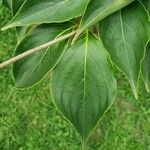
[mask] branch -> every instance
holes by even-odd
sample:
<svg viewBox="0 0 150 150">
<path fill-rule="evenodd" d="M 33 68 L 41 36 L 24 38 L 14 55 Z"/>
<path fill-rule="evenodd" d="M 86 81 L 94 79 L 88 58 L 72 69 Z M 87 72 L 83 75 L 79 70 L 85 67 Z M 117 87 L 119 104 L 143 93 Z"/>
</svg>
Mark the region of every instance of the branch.
<svg viewBox="0 0 150 150">
<path fill-rule="evenodd" d="M 47 43 L 31 49 L 27 51 L 12 58 L 2 63 L 0 63 L 0 69 L 2 69 L 6 67 L 11 64 L 15 63 L 15 62 L 20 60 L 30 55 L 39 51 L 55 44 L 58 42 L 62 41 L 72 36 L 77 32 L 75 31 L 74 31 L 70 33 L 55 39 Z"/>
</svg>

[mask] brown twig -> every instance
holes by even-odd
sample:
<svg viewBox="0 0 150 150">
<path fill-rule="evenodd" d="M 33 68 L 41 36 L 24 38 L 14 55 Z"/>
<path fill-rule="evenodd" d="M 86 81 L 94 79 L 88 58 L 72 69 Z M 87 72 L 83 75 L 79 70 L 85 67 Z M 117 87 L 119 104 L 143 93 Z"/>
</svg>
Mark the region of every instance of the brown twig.
<svg viewBox="0 0 150 150">
<path fill-rule="evenodd" d="M 77 32 L 75 31 L 74 31 L 70 33 L 55 39 L 49 42 L 39 46 L 31 49 L 27 51 L 12 58 L 2 63 L 0 63 L 0 69 L 2 69 L 10 65 L 11 64 L 15 63 L 15 62 L 20 60 L 28 56 L 41 50 L 48 47 L 53 45 L 57 43 L 58 42 L 62 41 L 72 36 Z"/>
</svg>

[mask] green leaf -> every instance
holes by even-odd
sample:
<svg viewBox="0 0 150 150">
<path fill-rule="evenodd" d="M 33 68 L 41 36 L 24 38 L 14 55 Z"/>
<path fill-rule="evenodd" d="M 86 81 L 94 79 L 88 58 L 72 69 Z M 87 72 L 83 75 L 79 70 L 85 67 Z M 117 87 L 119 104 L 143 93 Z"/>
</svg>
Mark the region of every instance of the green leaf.
<svg viewBox="0 0 150 150">
<path fill-rule="evenodd" d="M 100 23 L 100 33 L 105 45 L 109 52 L 113 61 L 120 70 L 123 71 L 129 80 L 131 86 L 133 91 L 136 98 L 138 98 L 138 85 L 139 75 L 141 67 L 141 60 L 143 59 L 144 53 L 144 48 L 149 38 L 148 30 L 150 29 L 150 23 L 148 20 L 148 16 L 142 5 L 138 2 L 134 2 L 129 6 L 110 16 Z"/>
<path fill-rule="evenodd" d="M 25 1 L 26 0 L 3 0 L 3 4 L 10 9 L 13 13 L 13 15 L 15 15 L 19 9 L 23 4 Z"/>
<path fill-rule="evenodd" d="M 13 72 L 14 74 L 16 87 L 23 88 L 31 86 L 35 84 L 39 81 L 51 70 L 56 66 L 65 50 L 65 47 L 67 43 L 67 41 L 63 41 L 61 42 L 56 44 L 48 48 L 34 54 L 26 58 L 15 63 L 13 68 Z M 63 23 L 65 24 L 44 24 L 39 26 L 32 31 L 27 34 L 27 35 L 21 42 L 17 47 L 15 54 L 16 55 L 20 54 L 26 51 L 27 50 L 31 49 L 50 41 L 57 37 L 59 34 L 71 27 L 72 24 L 68 23 Z"/>
<path fill-rule="evenodd" d="M 22 5 L 24 4 L 25 0 L 12 0 L 13 13 L 16 14 Z"/>
<path fill-rule="evenodd" d="M 80 26 L 78 33 L 79 34 L 88 27 L 94 24 L 108 16 L 113 13 L 117 11 L 134 1 L 135 0 L 91 0 L 84 15 L 84 16 L 81 21 Z"/>
<path fill-rule="evenodd" d="M 3 4 L 7 7 L 12 11 L 12 15 L 14 16 L 18 11 L 19 9 L 23 4 L 25 0 L 3 0 Z M 18 44 L 20 42 L 23 37 L 24 37 L 27 32 L 28 27 L 24 26 L 26 27 L 17 27 L 16 30 L 17 34 L 17 38 Z"/>
<path fill-rule="evenodd" d="M 145 85 L 146 89 L 149 94 L 150 90 L 150 42 L 149 45 L 148 44 L 147 49 L 145 57 L 143 61 L 142 69 L 142 73 Z"/>
<path fill-rule="evenodd" d="M 27 0 L 26 2 L 21 9 L 8 25 L 6 25 L 3 29 L 3 30 L 9 28 L 17 26 L 22 26 L 35 24 L 48 23 L 60 22 L 64 22 L 71 19 L 79 16 L 83 14 L 84 11 L 89 0 L 75 0 L 77 1 L 71 0 L 31 0 Z"/>
<path fill-rule="evenodd" d="M 96 125 L 98 121 L 102 118 L 104 114 L 112 104 L 114 98 L 116 87 L 116 82 L 113 76 L 111 63 L 108 55 L 100 39 L 96 38 L 92 34 L 88 34 L 84 35 L 71 46 L 65 53 L 62 59 L 58 65 L 53 71 L 51 82 L 51 92 L 53 101 L 56 106 L 65 117 L 71 122 L 82 137 L 83 142 L 85 142 L 89 135 Z"/>
<path fill-rule="evenodd" d="M 26 26 L 22 26 L 24 27 L 16 27 L 17 39 L 17 43 L 20 43 L 21 41 L 28 32 L 29 31 L 28 28 L 30 27 Z"/>
<path fill-rule="evenodd" d="M 2 0 L 2 4 L 6 6 L 7 8 L 12 9 L 12 0 Z"/>
<path fill-rule="evenodd" d="M 150 0 L 140 0 L 145 7 L 148 11 L 150 14 Z"/>
</svg>

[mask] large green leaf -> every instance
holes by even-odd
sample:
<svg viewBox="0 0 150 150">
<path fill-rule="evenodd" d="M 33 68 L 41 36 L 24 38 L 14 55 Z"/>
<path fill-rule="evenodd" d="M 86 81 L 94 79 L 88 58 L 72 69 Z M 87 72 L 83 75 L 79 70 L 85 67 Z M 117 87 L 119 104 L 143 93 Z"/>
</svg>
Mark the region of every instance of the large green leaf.
<svg viewBox="0 0 150 150">
<path fill-rule="evenodd" d="M 85 29 L 90 26 L 103 19 L 109 15 L 117 11 L 134 1 L 135 0 L 91 0 L 89 3 L 86 11 L 83 18 L 82 18 L 80 26 L 78 33 L 79 34 Z"/>
<path fill-rule="evenodd" d="M 148 92 L 150 92 L 150 42 L 149 45 L 148 44 L 147 49 L 145 57 L 143 62 L 142 73 L 145 84 L 147 91 Z"/>
<path fill-rule="evenodd" d="M 21 9 L 8 25 L 6 25 L 3 29 L 9 28 L 11 27 L 28 25 L 46 23 L 59 22 L 63 22 L 79 16 L 83 13 L 89 0 L 43 0 L 26 0 L 26 2 Z"/>
<path fill-rule="evenodd" d="M 100 33 L 103 40 L 107 49 L 109 50 L 111 57 L 116 66 L 125 73 L 130 82 L 131 86 L 136 98 L 138 97 L 138 83 L 139 75 L 141 67 L 141 61 L 143 58 L 144 52 L 144 48 L 149 38 L 148 30 L 150 29 L 150 23 L 148 20 L 148 16 L 142 5 L 138 2 L 134 2 L 125 8 L 107 18 L 103 21 L 100 24 Z"/>
<path fill-rule="evenodd" d="M 90 133 L 96 125 L 97 123 L 102 117 L 107 109 L 109 108 L 113 101 L 116 87 L 116 83 L 112 73 L 112 68 L 110 60 L 108 55 L 100 39 L 98 39 L 91 34 L 86 33 L 88 34 L 84 35 L 78 40 L 66 51 L 62 59 L 58 65 L 54 70 L 52 76 L 51 84 L 51 88 L 52 98 L 54 103 L 58 108 L 63 115 L 71 122 L 83 138 L 83 141 L 86 141 Z"/>
<path fill-rule="evenodd" d="M 26 58 L 15 63 L 13 69 L 15 79 L 16 87 L 22 88 L 31 86 L 38 82 L 39 81 L 53 68 L 54 68 L 60 59 L 65 49 L 66 44 L 67 42 L 66 41 L 62 41 L 62 42 L 55 44 L 55 45 L 48 48 L 32 55 Z M 39 26 L 29 33 L 28 34 L 21 42 L 17 47 L 15 54 L 16 55 L 20 54 L 30 49 L 38 46 L 52 40 L 61 33 L 65 30 L 70 27 L 70 23 L 65 23 L 63 24 L 44 24 Z"/>
</svg>

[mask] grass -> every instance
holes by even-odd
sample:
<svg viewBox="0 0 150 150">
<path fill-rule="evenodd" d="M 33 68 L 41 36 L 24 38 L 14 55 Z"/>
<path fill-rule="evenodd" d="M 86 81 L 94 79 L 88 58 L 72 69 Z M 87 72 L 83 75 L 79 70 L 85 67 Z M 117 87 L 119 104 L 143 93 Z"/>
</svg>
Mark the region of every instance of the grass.
<svg viewBox="0 0 150 150">
<path fill-rule="evenodd" d="M 71 125 L 58 113 L 49 97 L 50 97 L 49 90 L 49 76 L 37 85 L 29 89 L 23 90 L 16 89 L 14 86 L 14 82 L 12 76 L 12 72 L 11 67 L 4 70 L 0 70 L 0 150 L 78 150 L 81 145 L 79 136 Z M 127 81 L 123 75 L 117 71 L 118 88 L 118 92 L 114 103 L 110 110 L 106 114 L 102 120 L 98 125 L 91 137 L 88 143 L 89 147 L 89 150 L 149 150 L 150 148 L 150 117 L 149 119 L 150 111 L 149 106 L 150 95 L 146 93 L 142 81 L 141 83 L 141 87 L 139 99 L 135 100 L 132 94 L 131 90 Z M 7 30 L 9 31 L 0 32 L 0 62 L 11 57 L 16 43 L 14 30 Z M 0 6 L 0 28 L 10 19 L 10 14 L 4 7 Z"/>
</svg>

